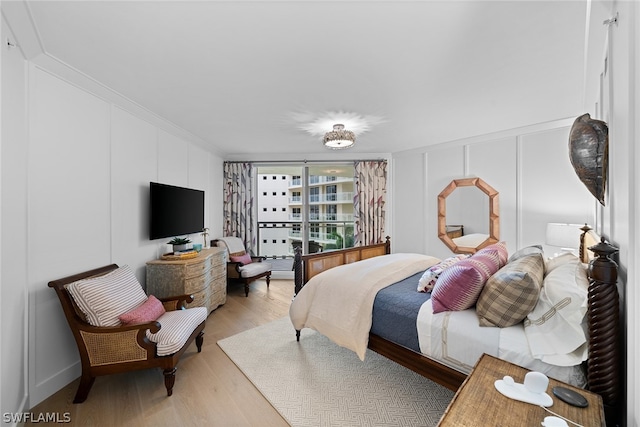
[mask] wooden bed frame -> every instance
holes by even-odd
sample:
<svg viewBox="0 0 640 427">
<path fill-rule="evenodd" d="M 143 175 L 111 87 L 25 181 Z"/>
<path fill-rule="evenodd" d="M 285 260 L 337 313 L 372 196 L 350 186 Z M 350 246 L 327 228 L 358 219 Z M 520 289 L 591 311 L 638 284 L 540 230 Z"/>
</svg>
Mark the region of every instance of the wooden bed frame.
<svg viewBox="0 0 640 427">
<path fill-rule="evenodd" d="M 584 226 L 581 237 L 580 255 L 584 261 L 587 257 L 586 247 L 594 256 L 588 270 L 590 284 L 588 292 L 588 307 L 589 355 L 585 366 L 588 385 L 587 389 L 602 396 L 608 425 L 615 425 L 620 415 L 620 373 L 619 307 L 617 285 L 617 264 L 608 257 L 618 250 L 604 242 L 604 237 L 599 244 L 589 232 L 591 228 Z M 456 391 L 464 381 L 467 375 L 442 364 L 421 354 L 375 335 L 370 334 L 368 347 L 372 350 L 452 390 Z M 294 272 L 295 294 L 314 276 L 327 269 L 381 255 L 390 254 L 390 237 L 383 243 L 301 256 L 299 249 L 294 256 Z"/>
</svg>

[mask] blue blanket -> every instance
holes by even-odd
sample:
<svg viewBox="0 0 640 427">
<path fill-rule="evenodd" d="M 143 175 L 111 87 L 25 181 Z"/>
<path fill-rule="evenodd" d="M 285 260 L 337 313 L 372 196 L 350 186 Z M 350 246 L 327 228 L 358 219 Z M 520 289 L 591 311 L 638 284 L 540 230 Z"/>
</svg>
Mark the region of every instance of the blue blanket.
<svg viewBox="0 0 640 427">
<path fill-rule="evenodd" d="M 419 310 L 422 304 L 430 298 L 431 293 L 421 293 L 417 291 L 418 281 L 424 272 L 420 272 L 387 287 L 378 292 L 374 301 L 373 312 L 373 321 L 371 329 L 371 333 L 420 353 L 416 322 Z"/>
</svg>

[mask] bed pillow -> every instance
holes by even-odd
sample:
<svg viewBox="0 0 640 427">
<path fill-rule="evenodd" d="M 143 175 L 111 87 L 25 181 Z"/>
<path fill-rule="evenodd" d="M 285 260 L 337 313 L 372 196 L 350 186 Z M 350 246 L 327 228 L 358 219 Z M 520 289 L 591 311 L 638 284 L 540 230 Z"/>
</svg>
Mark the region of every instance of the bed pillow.
<svg viewBox="0 0 640 427">
<path fill-rule="evenodd" d="M 417 287 L 418 292 L 428 292 L 432 291 L 434 286 L 437 279 L 444 270 L 458 262 L 469 257 L 471 255 L 464 254 L 460 254 L 448 258 L 431 267 L 425 271 L 419 280 L 418 289 Z"/>
<path fill-rule="evenodd" d="M 141 305 L 134 309 L 120 315 L 119 319 L 123 325 L 141 324 L 157 320 L 160 316 L 166 312 L 162 303 L 154 295 L 150 295 L 146 301 Z"/>
<path fill-rule="evenodd" d="M 506 242 L 497 242 L 499 243 L 492 244 L 481 249 L 477 251 L 475 255 L 478 255 L 488 253 L 496 253 L 499 257 L 500 264 L 500 268 L 507 264 L 508 260 L 508 252 Z"/>
<path fill-rule="evenodd" d="M 574 262 L 580 260 L 577 256 L 570 252 L 565 252 L 565 253 L 555 256 L 551 258 L 546 261 L 545 270 L 545 274 L 548 274 L 558 267 L 566 263 Z"/>
<path fill-rule="evenodd" d="M 147 296 L 129 266 L 125 265 L 104 275 L 80 280 L 65 286 L 80 309 L 85 315 L 89 324 L 102 327 L 111 326 L 117 326 L 121 324 L 118 316 L 139 306 L 147 300 Z"/>
<path fill-rule="evenodd" d="M 230 261 L 232 262 L 236 262 L 244 264 L 244 265 L 252 263 L 252 259 L 250 255 L 247 253 L 243 253 L 245 254 L 234 256 L 230 256 Z"/>
<path fill-rule="evenodd" d="M 539 297 L 544 276 L 545 263 L 542 254 L 534 253 L 519 258 L 503 267 L 488 279 L 477 301 L 476 310 L 480 326 L 507 327 L 520 323 L 535 307 Z"/>
<path fill-rule="evenodd" d="M 431 297 L 433 313 L 437 313 L 445 311 L 456 311 L 465 310 L 474 306 L 483 287 L 489 277 L 498 271 L 500 262 L 498 254 L 490 251 L 483 254 L 477 253 L 470 257 L 456 263 L 448 268 L 439 276 L 433 289 Z"/>
<path fill-rule="evenodd" d="M 589 284 L 586 266 L 575 256 L 574 259 L 557 266 L 545 276 L 541 292 L 536 306 L 524 321 L 524 331 L 534 358 L 561 366 L 573 366 L 586 360 L 586 336 L 583 325 L 584 318 L 587 311 L 588 288 Z M 582 346 L 585 350 L 576 352 Z"/>
<path fill-rule="evenodd" d="M 535 254 L 539 254 L 544 256 L 543 249 L 541 245 L 532 245 L 520 249 L 510 256 L 508 260 L 508 264 L 524 256 Z"/>
</svg>

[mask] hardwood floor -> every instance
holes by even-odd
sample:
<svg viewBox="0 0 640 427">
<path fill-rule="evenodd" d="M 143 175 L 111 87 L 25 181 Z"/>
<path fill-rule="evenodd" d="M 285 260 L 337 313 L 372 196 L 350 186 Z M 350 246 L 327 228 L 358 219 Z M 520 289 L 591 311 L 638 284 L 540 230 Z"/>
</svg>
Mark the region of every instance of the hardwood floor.
<svg viewBox="0 0 640 427">
<path fill-rule="evenodd" d="M 211 312 L 207 321 L 202 352 L 198 354 L 194 343 L 179 362 L 172 397 L 167 397 L 161 370 L 155 369 L 101 377 L 97 378 L 86 401 L 81 404 L 72 404 L 79 380 L 73 382 L 29 411 L 36 417 L 40 414 L 56 413 L 61 420 L 67 412 L 72 426 L 238 426 L 289 426 L 286 422 L 218 346 L 217 341 L 287 315 L 293 292 L 293 280 L 272 280 L 268 291 L 264 279 L 252 283 L 249 296 L 245 297 L 242 284 L 229 287 L 226 304 Z M 267 370 L 269 361 L 264 360 Z"/>
</svg>

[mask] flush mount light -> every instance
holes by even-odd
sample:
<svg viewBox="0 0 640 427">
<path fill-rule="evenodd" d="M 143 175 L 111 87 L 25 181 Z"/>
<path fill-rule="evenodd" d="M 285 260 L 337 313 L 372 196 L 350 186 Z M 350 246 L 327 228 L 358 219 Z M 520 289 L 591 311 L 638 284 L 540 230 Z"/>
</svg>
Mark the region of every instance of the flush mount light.
<svg viewBox="0 0 640 427">
<path fill-rule="evenodd" d="M 343 124 L 333 124 L 333 130 L 326 133 L 323 138 L 323 142 L 326 147 L 332 149 L 343 149 L 351 147 L 355 142 L 355 133 L 349 130 L 345 130 Z"/>
</svg>

